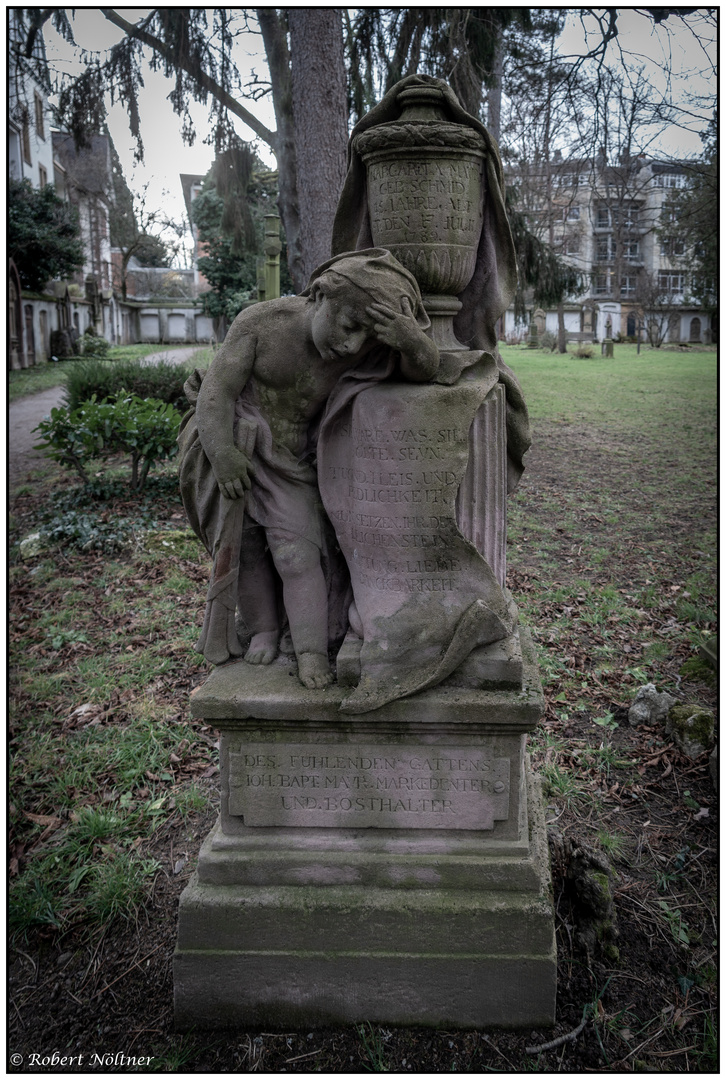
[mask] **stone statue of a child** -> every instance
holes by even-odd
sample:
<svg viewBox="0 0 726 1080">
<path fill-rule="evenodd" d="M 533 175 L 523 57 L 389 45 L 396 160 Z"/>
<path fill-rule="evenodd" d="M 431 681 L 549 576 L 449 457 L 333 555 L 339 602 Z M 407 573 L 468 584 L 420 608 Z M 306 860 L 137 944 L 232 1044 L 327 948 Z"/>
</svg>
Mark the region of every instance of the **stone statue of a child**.
<svg viewBox="0 0 726 1080">
<path fill-rule="evenodd" d="M 308 459 L 314 451 L 315 430 L 331 391 L 343 376 L 379 363 L 382 345 L 390 364 L 395 349 L 399 376 L 415 382 L 429 381 L 440 365 L 437 345 L 423 332 L 429 325 L 416 281 L 388 251 L 374 248 L 340 255 L 316 270 L 305 293 L 249 307 L 237 316 L 202 382 L 190 380 L 185 389 L 196 409 L 186 416 L 180 435 L 182 496 L 192 526 L 215 560 L 203 628 L 197 648 L 216 665 L 243 653 L 235 628 L 235 608 L 239 609 L 251 638 L 244 660 L 254 664 L 269 664 L 277 655 L 281 630 L 278 576 L 301 681 L 307 688 L 321 688 L 333 681 L 328 660 L 328 595 L 321 559 L 324 525 L 315 469 Z"/>
</svg>

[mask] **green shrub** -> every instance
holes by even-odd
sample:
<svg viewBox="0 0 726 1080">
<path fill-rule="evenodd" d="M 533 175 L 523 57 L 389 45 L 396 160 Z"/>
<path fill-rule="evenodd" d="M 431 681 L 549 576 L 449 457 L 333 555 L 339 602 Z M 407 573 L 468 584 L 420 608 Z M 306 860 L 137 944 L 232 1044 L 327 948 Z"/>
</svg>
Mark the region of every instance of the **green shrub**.
<svg viewBox="0 0 726 1080">
<path fill-rule="evenodd" d="M 135 395 L 141 398 L 153 398 L 173 406 L 182 414 L 190 408 L 182 388 L 188 374 L 184 368 L 165 362 L 154 364 L 144 364 L 139 360 L 118 361 L 112 362 L 93 359 L 77 365 L 68 373 L 65 394 L 66 401 L 70 411 L 77 409 L 81 404 L 95 396 L 99 400 L 107 399 L 113 401 L 122 396 Z"/>
<path fill-rule="evenodd" d="M 557 337 L 553 332 L 546 330 L 540 335 L 539 341 L 541 349 L 547 349 L 551 352 L 553 352 L 557 346 Z"/>
<path fill-rule="evenodd" d="M 131 454 L 131 490 L 141 491 L 153 462 L 174 456 L 177 448 L 176 440 L 181 418 L 172 405 L 155 399 L 146 399 L 132 395 L 113 401 L 96 402 L 95 396 L 74 410 L 56 408 L 33 430 L 39 432 L 42 440 L 35 448 L 44 450 L 46 455 L 68 468 L 73 468 L 85 483 L 89 482 L 87 466 L 91 459 L 122 451 Z"/>
<path fill-rule="evenodd" d="M 51 408 L 50 416 L 45 418 L 32 430 L 39 433 L 42 441 L 35 445 L 34 449 L 42 449 L 46 455 L 65 467 L 74 469 L 86 484 L 89 478 L 85 469 L 88 461 L 102 452 L 104 443 L 94 423 L 87 422 L 84 410 L 71 411 L 63 407 Z M 99 418 L 96 410 L 95 421 Z"/>
<path fill-rule="evenodd" d="M 81 351 L 84 357 L 103 359 L 107 358 L 111 347 L 108 341 L 88 328 L 80 340 Z"/>
</svg>

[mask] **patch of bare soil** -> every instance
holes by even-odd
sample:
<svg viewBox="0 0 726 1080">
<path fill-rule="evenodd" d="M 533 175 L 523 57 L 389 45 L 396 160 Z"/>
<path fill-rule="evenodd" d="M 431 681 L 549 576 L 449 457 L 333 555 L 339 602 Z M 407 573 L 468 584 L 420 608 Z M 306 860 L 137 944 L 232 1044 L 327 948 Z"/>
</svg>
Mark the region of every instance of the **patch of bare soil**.
<svg viewBox="0 0 726 1080">
<path fill-rule="evenodd" d="M 578 922 L 577 904 L 560 864 L 553 864 L 559 965 L 556 1029 L 516 1033 L 497 1030 L 474 1032 L 371 1028 L 277 1032 L 239 1031 L 227 1034 L 175 1033 L 173 1023 L 172 955 L 175 945 L 178 898 L 194 867 L 194 854 L 215 816 L 211 813 L 163 831 L 153 852 L 164 867 L 157 879 L 152 902 L 134 924 L 116 923 L 90 937 L 77 932 L 59 942 L 41 934 L 11 951 L 9 975 L 9 1047 L 23 1059 L 10 1072 L 144 1072 L 153 1069 L 174 1072 L 356 1072 L 381 1069 L 394 1072 L 485 1071 L 674 1071 L 714 1071 L 714 1064 L 698 1064 L 704 1017 L 710 1008 L 713 989 L 690 982 L 693 967 L 684 949 L 675 943 L 665 923 L 655 915 L 648 884 L 618 870 L 616 896 L 620 961 L 614 964 L 590 957 L 574 938 Z M 653 822 L 663 852 L 691 839 L 697 851 L 707 845 L 707 830 L 677 826 L 663 797 L 662 823 Z M 578 1037 L 537 1056 L 526 1052 L 528 1046 L 547 1043 L 578 1028 L 586 1005 L 594 1003 L 595 1014 Z M 182 874 L 173 876 L 174 863 L 184 851 L 193 856 Z M 66 1069 L 52 1063 L 53 1051 L 77 1060 Z M 614 802 L 609 810 L 632 815 L 632 808 Z M 701 863 L 707 876 L 713 872 L 713 855 Z"/>
</svg>

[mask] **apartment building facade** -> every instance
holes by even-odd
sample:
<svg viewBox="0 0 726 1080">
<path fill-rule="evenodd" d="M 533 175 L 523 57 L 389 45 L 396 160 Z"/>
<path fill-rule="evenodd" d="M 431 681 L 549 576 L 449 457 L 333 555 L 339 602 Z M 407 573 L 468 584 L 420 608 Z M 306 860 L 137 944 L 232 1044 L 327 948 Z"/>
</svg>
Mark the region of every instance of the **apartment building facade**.
<svg viewBox="0 0 726 1080">
<path fill-rule="evenodd" d="M 610 335 L 653 342 L 709 343 L 713 336 L 711 318 L 692 297 L 685 242 L 662 237 L 662 232 L 677 214 L 673 195 L 688 186 L 691 172 L 687 161 L 660 162 L 638 156 L 613 166 L 599 160 L 578 159 L 516 169 L 509 176 L 519 189 L 521 205 L 535 234 L 553 245 L 563 259 L 579 271 L 586 290 L 565 302 L 565 326 L 568 337 L 583 336 L 598 340 Z M 557 333 L 558 312 L 537 312 L 539 326 Z M 504 322 L 506 335 L 523 332 L 511 309 Z"/>
<path fill-rule="evenodd" d="M 8 178 L 28 182 L 37 190 L 52 182 L 58 196 L 77 207 L 85 264 L 65 281 L 48 282 L 41 294 L 23 290 L 16 267 L 10 262 L 8 278 L 8 364 L 11 369 L 25 368 L 77 351 L 77 339 L 90 328 L 113 343 L 154 342 L 207 342 L 214 339 L 214 327 L 196 299 L 201 286 L 199 271 L 154 270 L 137 266 L 128 302 L 113 291 L 114 253 L 111 248 L 110 219 L 114 196 L 110 137 L 104 134 L 93 135 L 86 147 L 77 147 L 71 135 L 53 128 L 53 116 L 49 101 L 51 92 L 42 33 L 36 34 L 31 57 L 25 59 L 23 38 L 16 11 L 9 9 L 8 122 Z"/>
</svg>

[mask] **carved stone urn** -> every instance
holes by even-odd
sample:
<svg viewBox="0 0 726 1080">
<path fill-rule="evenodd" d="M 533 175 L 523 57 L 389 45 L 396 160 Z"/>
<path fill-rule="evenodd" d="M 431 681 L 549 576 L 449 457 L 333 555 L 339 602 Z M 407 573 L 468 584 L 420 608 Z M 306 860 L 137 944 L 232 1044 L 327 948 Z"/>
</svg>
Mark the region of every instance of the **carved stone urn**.
<svg viewBox="0 0 726 1080">
<path fill-rule="evenodd" d="M 418 87 L 400 91 L 399 100 L 404 111 L 397 121 L 381 124 L 356 136 L 355 146 L 366 166 L 371 233 L 374 245 L 386 248 L 416 277 L 422 292 L 425 306 L 432 323 L 432 336 L 441 350 L 461 351 L 466 348 L 454 336 L 453 319 L 462 306 L 456 296 L 464 290 L 474 273 L 483 220 L 482 166 L 485 150 L 484 140 L 474 129 L 445 120 L 442 91 L 435 87 Z"/>
</svg>

